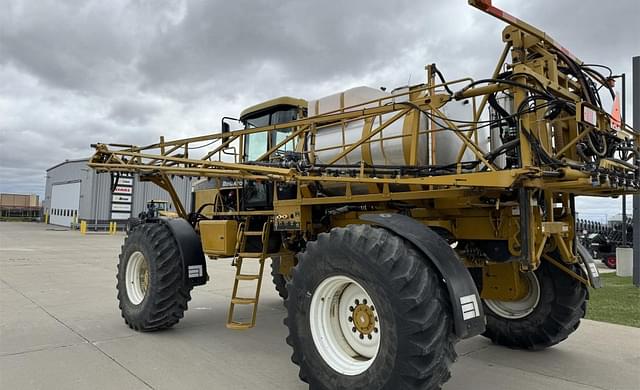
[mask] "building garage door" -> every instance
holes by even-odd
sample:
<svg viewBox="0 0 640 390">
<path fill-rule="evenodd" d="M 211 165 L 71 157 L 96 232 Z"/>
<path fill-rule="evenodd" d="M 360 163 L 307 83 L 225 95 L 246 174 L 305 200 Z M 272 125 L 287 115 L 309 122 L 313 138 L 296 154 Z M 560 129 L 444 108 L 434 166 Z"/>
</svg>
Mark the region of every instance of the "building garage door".
<svg viewBox="0 0 640 390">
<path fill-rule="evenodd" d="M 70 227 L 78 213 L 80 194 L 80 182 L 73 182 L 75 183 L 60 184 L 52 186 L 51 201 L 50 218 L 49 220 L 51 224 Z"/>
</svg>

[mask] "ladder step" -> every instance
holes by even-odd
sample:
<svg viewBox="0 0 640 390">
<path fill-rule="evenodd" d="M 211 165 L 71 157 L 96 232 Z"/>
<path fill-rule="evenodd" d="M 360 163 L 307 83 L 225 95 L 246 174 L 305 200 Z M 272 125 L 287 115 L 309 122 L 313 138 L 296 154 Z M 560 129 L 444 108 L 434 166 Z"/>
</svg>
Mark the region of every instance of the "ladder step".
<svg viewBox="0 0 640 390">
<path fill-rule="evenodd" d="M 234 304 L 254 304 L 256 303 L 256 299 L 254 298 L 238 297 L 234 297 L 236 298 L 232 298 L 231 301 Z"/>
<path fill-rule="evenodd" d="M 237 275 L 236 276 L 236 280 L 255 280 L 259 279 L 260 275 L 254 274 L 239 274 Z"/>
<path fill-rule="evenodd" d="M 249 322 L 237 322 L 233 321 L 231 322 L 226 324 L 227 329 L 239 330 L 243 330 L 252 328 L 256 325 Z"/>
<path fill-rule="evenodd" d="M 261 252 L 241 252 L 237 254 L 240 257 L 247 258 L 245 257 L 252 258 L 261 258 L 263 257 L 263 253 Z"/>
<path fill-rule="evenodd" d="M 235 280 L 228 313 L 226 327 L 230 329 L 243 330 L 255 327 L 258 303 L 265 263 L 265 259 L 270 255 L 265 252 L 269 242 L 268 243 L 270 225 L 270 221 L 264 222 L 262 231 L 253 231 L 244 229 L 248 224 L 248 218 L 241 226 L 238 231 L 238 241 L 236 245 L 236 255 L 232 264 L 236 267 L 236 271 Z M 234 321 L 234 313 L 237 305 L 252 305 L 251 321 L 247 322 Z M 237 297 L 240 281 L 248 281 L 250 280 L 256 280 L 255 289 L 255 296 L 251 297 Z M 242 273 L 243 259 L 259 260 L 259 271 L 256 273 Z M 247 243 L 250 236 L 259 237 L 262 245 L 263 250 L 259 252 L 249 252 Z"/>
</svg>

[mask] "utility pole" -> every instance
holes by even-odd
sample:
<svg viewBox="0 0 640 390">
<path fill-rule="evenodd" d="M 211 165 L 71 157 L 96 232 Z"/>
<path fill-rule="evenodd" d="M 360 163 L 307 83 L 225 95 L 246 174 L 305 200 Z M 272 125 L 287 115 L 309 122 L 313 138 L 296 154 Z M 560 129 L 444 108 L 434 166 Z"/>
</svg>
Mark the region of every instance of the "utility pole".
<svg viewBox="0 0 640 390">
<path fill-rule="evenodd" d="M 633 282 L 636 287 L 640 287 L 640 193 L 638 193 L 633 196 Z M 640 55 L 632 58 L 633 90 L 633 116 L 634 128 L 636 131 L 640 130 Z M 640 166 L 640 156 L 636 153 L 634 157 L 634 163 L 636 166 Z"/>
<path fill-rule="evenodd" d="M 627 247 L 627 220 L 626 199 L 626 195 L 622 195 L 622 247 Z M 621 76 L 622 82 L 622 96 L 621 103 L 622 107 L 621 112 L 621 120 L 623 127 L 626 123 L 626 75 L 624 72 Z"/>
</svg>

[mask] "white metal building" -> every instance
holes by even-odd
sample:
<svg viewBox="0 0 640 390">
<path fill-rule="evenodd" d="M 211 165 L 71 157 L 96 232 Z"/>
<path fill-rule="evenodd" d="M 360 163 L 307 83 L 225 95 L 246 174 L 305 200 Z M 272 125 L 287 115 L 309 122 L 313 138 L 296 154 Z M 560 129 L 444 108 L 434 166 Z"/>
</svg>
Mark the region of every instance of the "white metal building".
<svg viewBox="0 0 640 390">
<path fill-rule="evenodd" d="M 115 187 L 110 173 L 97 174 L 94 170 L 87 166 L 87 159 L 69 160 L 47 169 L 45 195 L 43 202 L 44 213 L 49 215 L 49 224 L 70 227 L 73 223 L 86 220 L 89 227 L 107 224 L 112 221 L 123 222 L 145 210 L 147 201 L 152 200 L 170 200 L 168 193 L 150 182 L 141 182 L 137 176 L 120 176 Z M 186 209 L 190 211 L 192 202 L 192 179 L 174 177 L 172 181 Z M 170 204 L 170 209 L 175 210 L 174 204 Z"/>
</svg>

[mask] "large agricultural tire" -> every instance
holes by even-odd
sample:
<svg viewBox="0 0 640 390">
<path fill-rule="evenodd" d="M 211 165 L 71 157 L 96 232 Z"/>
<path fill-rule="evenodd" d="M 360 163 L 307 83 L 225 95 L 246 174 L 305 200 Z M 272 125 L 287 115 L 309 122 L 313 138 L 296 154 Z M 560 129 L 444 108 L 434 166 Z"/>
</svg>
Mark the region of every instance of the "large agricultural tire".
<svg viewBox="0 0 640 390">
<path fill-rule="evenodd" d="M 586 314 L 586 310 L 588 295 L 587 287 L 558 268 L 547 262 L 543 262 L 539 268 L 533 273 L 528 274 L 526 279 L 529 283 L 529 294 L 522 300 L 514 302 L 483 300 L 487 322 L 486 331 L 483 335 L 496 344 L 518 349 L 540 350 L 557 344 L 563 341 L 579 327 L 580 321 Z M 580 267 L 575 266 L 573 270 L 582 274 Z"/>
<path fill-rule="evenodd" d="M 281 298 L 286 299 L 288 298 L 287 284 L 291 279 L 290 277 L 285 275 L 280 272 L 280 258 L 277 256 L 273 256 L 271 264 L 271 272 L 272 280 L 276 290 Z"/>
<path fill-rule="evenodd" d="M 136 226 L 131 230 L 122 247 L 118 265 L 117 284 L 119 307 L 126 324 L 138 331 L 155 331 L 173 326 L 182 318 L 187 307 L 187 303 L 191 298 L 190 293 L 192 286 L 184 283 L 182 263 L 177 243 L 171 231 L 166 225 L 158 223 L 144 223 Z"/>
<path fill-rule="evenodd" d="M 286 303 L 288 314 L 285 323 L 289 329 L 287 343 L 293 347 L 292 361 L 300 367 L 299 376 L 314 390 L 351 389 L 355 390 L 406 389 L 410 390 L 437 389 L 450 378 L 449 367 L 456 358 L 452 314 L 447 291 L 436 272 L 424 255 L 406 241 L 384 229 L 365 225 L 352 225 L 345 228 L 337 228 L 319 235 L 317 241 L 308 243 L 305 251 L 298 255 L 298 265 L 294 268 Z"/>
</svg>

